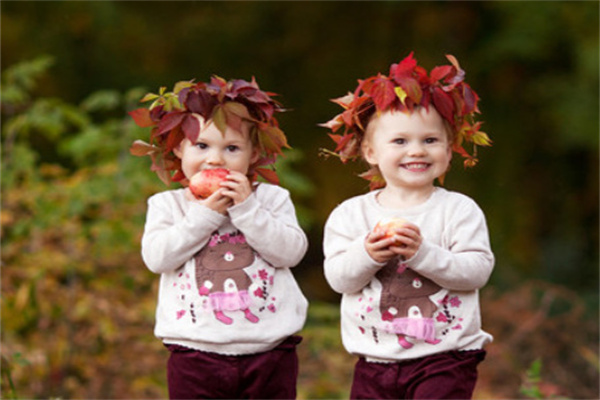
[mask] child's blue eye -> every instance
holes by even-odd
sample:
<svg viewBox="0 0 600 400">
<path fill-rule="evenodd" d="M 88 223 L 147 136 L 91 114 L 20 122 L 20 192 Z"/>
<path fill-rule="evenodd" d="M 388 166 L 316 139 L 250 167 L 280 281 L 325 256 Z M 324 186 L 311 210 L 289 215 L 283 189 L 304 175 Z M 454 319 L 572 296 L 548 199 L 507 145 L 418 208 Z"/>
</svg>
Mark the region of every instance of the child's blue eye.
<svg viewBox="0 0 600 400">
<path fill-rule="evenodd" d="M 401 144 L 405 144 L 406 142 L 406 140 L 402 138 L 396 138 L 398 139 L 394 139 L 393 143 L 401 145 Z"/>
<path fill-rule="evenodd" d="M 427 138 L 426 140 L 425 138 L 425 143 L 430 144 L 436 143 L 439 140 L 436 138 Z"/>
<path fill-rule="evenodd" d="M 207 144 L 203 143 L 196 143 L 196 145 L 195 146 L 200 149 L 205 149 L 209 146 Z"/>
<path fill-rule="evenodd" d="M 227 145 L 227 150 L 231 152 L 237 151 L 239 149 L 238 146 L 233 145 L 229 145 L 228 147 Z"/>
</svg>

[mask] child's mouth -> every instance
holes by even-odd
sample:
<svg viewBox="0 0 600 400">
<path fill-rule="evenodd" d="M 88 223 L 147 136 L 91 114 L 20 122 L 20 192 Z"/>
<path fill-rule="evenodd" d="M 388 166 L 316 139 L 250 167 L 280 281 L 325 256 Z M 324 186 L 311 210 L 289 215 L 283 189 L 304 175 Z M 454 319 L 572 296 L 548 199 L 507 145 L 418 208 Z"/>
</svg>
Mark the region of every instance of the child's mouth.
<svg viewBox="0 0 600 400">
<path fill-rule="evenodd" d="M 415 172 L 421 172 L 426 170 L 429 168 L 430 164 L 426 163 L 405 163 L 407 164 L 402 164 L 401 167 L 410 171 Z"/>
</svg>

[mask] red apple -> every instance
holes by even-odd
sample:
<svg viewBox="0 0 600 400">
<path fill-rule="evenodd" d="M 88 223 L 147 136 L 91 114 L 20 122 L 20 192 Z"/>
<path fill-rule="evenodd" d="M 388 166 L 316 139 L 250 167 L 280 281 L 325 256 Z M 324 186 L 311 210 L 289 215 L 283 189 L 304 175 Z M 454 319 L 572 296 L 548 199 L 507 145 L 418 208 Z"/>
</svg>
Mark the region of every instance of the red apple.
<svg viewBox="0 0 600 400">
<path fill-rule="evenodd" d="M 385 233 L 383 238 L 389 238 L 393 237 L 396 233 L 397 229 L 401 228 L 409 222 L 404 219 L 395 217 L 393 218 L 387 218 L 380 220 L 377 224 L 374 229 L 375 232 L 382 231 Z"/>
<path fill-rule="evenodd" d="M 198 198 L 204 199 L 208 197 L 221 187 L 220 183 L 226 180 L 227 175 L 229 174 L 229 170 L 222 168 L 217 168 L 215 169 L 205 169 L 200 171 L 191 177 L 189 184 L 190 189 L 194 195 Z"/>
</svg>

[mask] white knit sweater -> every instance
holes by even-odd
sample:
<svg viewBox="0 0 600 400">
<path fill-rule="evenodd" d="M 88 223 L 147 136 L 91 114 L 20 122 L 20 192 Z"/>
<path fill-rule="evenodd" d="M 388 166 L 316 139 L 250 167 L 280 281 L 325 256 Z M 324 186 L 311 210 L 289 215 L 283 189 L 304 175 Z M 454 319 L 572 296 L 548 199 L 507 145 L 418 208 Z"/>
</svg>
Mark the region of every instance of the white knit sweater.
<svg viewBox="0 0 600 400">
<path fill-rule="evenodd" d="M 332 212 L 325 226 L 324 246 L 326 278 L 333 289 L 342 294 L 342 340 L 347 351 L 377 362 L 392 362 L 420 357 L 451 350 L 469 350 L 480 349 L 493 338 L 481 329 L 481 324 L 478 291 L 488 280 L 493 269 L 494 257 L 490 248 L 489 237 L 484 214 L 474 201 L 466 196 L 437 187 L 426 203 L 408 209 L 398 210 L 385 208 L 379 204 L 376 197 L 379 191 L 375 191 L 346 200 Z M 423 239 L 421 246 L 413 258 L 405 261 L 395 260 L 385 265 L 374 261 L 365 250 L 364 239 L 381 218 L 401 217 L 419 226 Z"/>
<path fill-rule="evenodd" d="M 194 349 L 228 355 L 251 354 L 270 350 L 303 327 L 308 304 L 290 270 L 301 261 L 307 249 L 307 238 L 298 223 L 288 191 L 277 186 L 262 183 L 257 185 L 253 193 L 242 203 L 229 208 L 227 217 L 202 205 L 186 201 L 183 189 L 168 191 L 154 195 L 148 201 L 147 219 L 142 240 L 142 256 L 148 268 L 161 276 L 156 317 L 155 335 L 168 344 L 178 344 Z"/>
</svg>

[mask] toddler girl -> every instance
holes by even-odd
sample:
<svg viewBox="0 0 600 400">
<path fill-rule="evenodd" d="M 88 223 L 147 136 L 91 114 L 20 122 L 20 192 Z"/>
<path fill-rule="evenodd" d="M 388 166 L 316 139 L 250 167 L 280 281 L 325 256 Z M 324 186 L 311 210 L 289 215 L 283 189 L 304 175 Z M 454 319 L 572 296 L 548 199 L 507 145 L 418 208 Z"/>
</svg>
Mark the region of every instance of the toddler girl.
<svg viewBox="0 0 600 400">
<path fill-rule="evenodd" d="M 484 214 L 471 198 L 434 185 L 435 179 L 442 180 L 449 166 L 453 150 L 466 158 L 465 165 L 474 166 L 477 158 L 464 149 L 463 144 L 489 145 L 491 141 L 472 118 L 477 111 L 478 96 L 464 81 L 464 72 L 454 57 L 448 56 L 451 64 L 434 68 L 429 74 L 419 66 L 412 53 L 398 64 L 392 65 L 389 76 L 380 74 L 361 81 L 354 92 L 335 101 L 346 110 L 324 125 L 335 132 L 343 127 L 343 134 L 331 134 L 338 148 L 327 153 L 337 155 L 344 161 L 362 157 L 372 168 L 362 176 L 370 180 L 372 191 L 345 201 L 333 210 L 326 224 L 324 237 L 325 275 L 332 288 L 342 294 L 342 340 L 347 351 L 358 356 L 351 392 L 351 398 L 467 399 L 471 397 L 477 377 L 477 365 L 485 356 L 484 346 L 493 338 L 481 329 L 478 291 L 488 280 L 494 264 Z"/>
<path fill-rule="evenodd" d="M 300 262 L 307 249 L 307 238 L 298 223 L 288 191 L 274 184 L 256 182 L 258 174 L 277 184 L 276 172 L 267 168 L 288 144 L 273 114 L 282 108 L 253 81 L 233 80 L 227 81 L 215 76 L 207 83 L 179 82 L 172 92 L 146 96 L 143 100 L 155 100 L 150 107 L 132 111 L 131 115 L 140 126 L 152 127 L 151 144 L 136 140 L 131 150 L 134 155 L 151 155 L 153 168 L 166 183 L 172 180 L 181 182 L 184 188 L 159 193 L 149 198 L 146 224 L 142 240 L 142 256 L 148 268 L 160 276 L 155 333 L 171 352 L 167 367 L 169 394 L 171 398 L 295 398 L 298 367 L 296 347 L 301 338 L 293 335 L 302 328 L 306 318 L 307 302 L 289 269 Z M 214 174 L 224 168 L 226 178 L 210 196 L 198 199 L 189 186 L 190 179 L 201 170 Z"/>
</svg>

